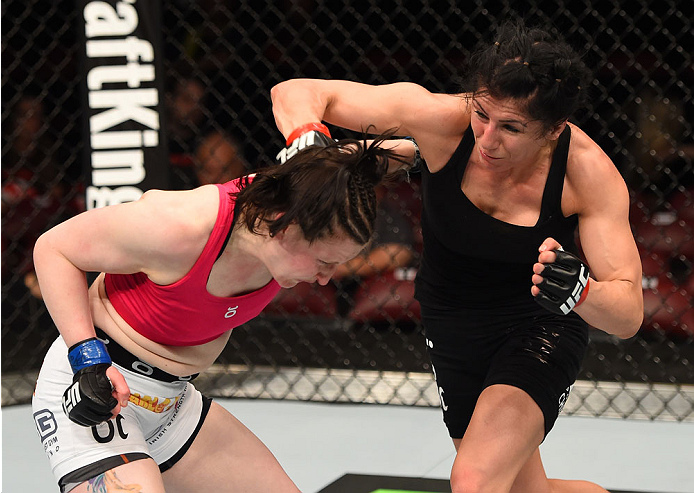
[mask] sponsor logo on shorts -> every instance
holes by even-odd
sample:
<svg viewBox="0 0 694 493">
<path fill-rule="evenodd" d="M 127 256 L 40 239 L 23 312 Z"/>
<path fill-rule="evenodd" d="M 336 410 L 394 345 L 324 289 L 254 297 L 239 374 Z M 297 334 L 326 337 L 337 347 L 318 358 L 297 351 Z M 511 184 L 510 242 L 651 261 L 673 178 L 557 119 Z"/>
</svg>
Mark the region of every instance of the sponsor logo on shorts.
<svg viewBox="0 0 694 493">
<path fill-rule="evenodd" d="M 42 441 L 45 441 L 47 438 L 56 433 L 58 425 L 52 412 L 47 409 L 43 409 L 36 412 L 33 415 L 35 421 L 36 427 Z"/>
<path fill-rule="evenodd" d="M 445 402 L 444 397 L 444 390 L 441 386 L 437 386 L 442 409 L 443 411 L 447 411 L 448 410 L 448 406 Z M 435 368 L 432 362 L 432 369 L 434 378 L 438 385 Z M 427 340 L 427 345 L 429 342 L 427 338 Z M 433 348 L 433 343 L 432 346 Z"/>
<path fill-rule="evenodd" d="M 58 443 L 58 437 L 56 434 L 58 427 L 57 422 L 53 413 L 47 409 L 43 409 L 34 413 L 33 415 L 36 427 L 42 442 L 45 452 L 49 458 L 59 451 L 60 447 Z"/>
<path fill-rule="evenodd" d="M 174 399 L 168 398 L 151 397 L 146 395 L 142 396 L 137 393 L 131 393 L 129 400 L 131 403 L 155 413 L 162 413 L 168 411 L 175 406 L 177 406 L 180 396 L 175 397 Z"/>
<path fill-rule="evenodd" d="M 151 445 L 163 438 L 167 431 L 171 428 L 177 417 L 182 404 L 187 394 L 183 394 L 180 398 L 176 398 L 175 408 L 168 422 L 160 427 L 158 432 L 154 434 L 147 439 L 147 443 Z"/>
<path fill-rule="evenodd" d="M 558 413 L 561 413 L 567 401 L 571 391 L 573 387 L 573 384 L 570 386 L 560 395 L 558 403 Z"/>
</svg>

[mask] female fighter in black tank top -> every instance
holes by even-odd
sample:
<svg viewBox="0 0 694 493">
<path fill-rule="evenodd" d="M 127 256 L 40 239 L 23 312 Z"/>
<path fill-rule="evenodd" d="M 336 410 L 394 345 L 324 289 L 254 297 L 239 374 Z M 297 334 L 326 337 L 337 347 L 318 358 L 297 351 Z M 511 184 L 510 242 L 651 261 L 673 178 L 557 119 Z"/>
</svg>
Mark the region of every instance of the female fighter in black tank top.
<svg viewBox="0 0 694 493">
<path fill-rule="evenodd" d="M 547 312 L 534 301 L 530 291 L 533 264 L 537 261 L 539 247 L 547 237 L 554 237 L 567 251 L 576 252 L 574 237 L 578 221 L 577 216 L 564 217 L 561 210 L 561 200 L 571 132 L 568 124 L 558 140 L 543 193 L 540 215 L 536 224 L 530 227 L 510 224 L 497 219 L 478 209 L 461 190 L 462 178 L 475 142 L 472 129 L 468 128 L 460 144 L 444 168 L 433 174 L 424 165 L 422 172 L 422 187 L 423 203 L 422 222 L 424 249 L 420 268 L 416 280 L 416 299 L 424 306 L 439 309 L 494 309 L 494 316 L 506 315 L 518 317 L 519 313 Z M 456 220 L 450 222 L 450 210 L 455 210 Z"/>
<path fill-rule="evenodd" d="M 427 348 L 435 374 L 446 425 L 452 438 L 462 438 L 472 417 L 478 397 L 485 388 L 498 384 L 513 386 L 526 392 L 541 409 L 545 420 L 545 435 L 552 428 L 580 369 L 588 341 L 588 324 L 574 312 L 560 317 L 536 303 L 531 293 L 533 265 L 537 260 L 539 247 L 547 237 L 553 237 L 568 251 L 575 250 L 574 236 L 578 221 L 577 216 L 564 217 L 561 210 L 561 200 L 571 131 L 568 125 L 559 138 L 543 192 L 540 215 L 534 227 L 515 225 L 496 219 L 477 208 L 461 190 L 462 178 L 474 145 L 474 134 L 469 128 L 449 161 L 438 173 L 431 173 L 424 167 L 422 174 L 423 211 L 422 220 L 424 247 L 422 261 L 417 275 L 415 296 L 420 303 Z M 447 224 L 452 210 L 456 219 Z"/>
</svg>

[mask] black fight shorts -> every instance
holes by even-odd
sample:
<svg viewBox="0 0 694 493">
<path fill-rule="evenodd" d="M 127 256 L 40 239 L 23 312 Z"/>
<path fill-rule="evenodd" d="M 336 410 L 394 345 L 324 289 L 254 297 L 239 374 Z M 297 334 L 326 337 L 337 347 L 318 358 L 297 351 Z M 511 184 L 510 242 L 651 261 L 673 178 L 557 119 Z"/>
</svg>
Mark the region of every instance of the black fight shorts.
<svg viewBox="0 0 694 493">
<path fill-rule="evenodd" d="M 558 316 L 545 311 L 532 314 L 523 319 L 516 317 L 515 323 L 487 312 L 476 314 L 467 310 L 439 310 L 422 307 L 422 319 L 425 330 L 427 347 L 441 399 L 444 421 L 452 438 L 462 438 L 471 419 L 478 397 L 485 388 L 497 384 L 506 384 L 523 390 L 538 404 L 544 416 L 545 436 L 549 433 L 566 401 L 580 369 L 588 345 L 588 325 L 577 315 Z"/>
</svg>

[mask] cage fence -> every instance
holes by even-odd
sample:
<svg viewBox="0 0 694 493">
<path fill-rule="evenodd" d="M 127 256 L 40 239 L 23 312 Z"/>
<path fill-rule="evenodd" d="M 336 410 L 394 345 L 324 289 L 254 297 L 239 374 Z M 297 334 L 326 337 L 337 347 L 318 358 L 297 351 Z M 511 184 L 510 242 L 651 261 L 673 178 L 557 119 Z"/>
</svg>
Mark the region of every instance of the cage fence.
<svg viewBox="0 0 694 493">
<path fill-rule="evenodd" d="M 693 32 L 694 6 L 691 2 L 634 0 L 630 2 L 577 0 L 529 1 L 521 12 L 510 1 L 480 2 L 371 0 L 351 1 L 286 0 L 275 2 L 180 0 L 161 3 L 165 128 L 168 139 L 168 180 L 171 189 L 188 189 L 203 183 L 223 181 L 272 163 L 283 143 L 272 116 L 269 88 L 282 80 L 298 77 L 337 78 L 379 84 L 400 81 L 416 82 L 435 92 L 457 92 L 457 78 L 471 50 L 503 20 L 518 16 L 555 28 L 581 53 L 595 73 L 589 104 L 574 119 L 612 158 L 631 190 L 630 220 L 643 265 L 644 323 L 636 337 L 624 341 L 592 330 L 588 355 L 563 413 L 583 415 L 694 421 L 694 171 Z M 393 266 L 374 276 L 348 273 L 325 286 L 303 284 L 281 292 L 260 317 L 238 328 L 215 365 L 197 380 L 202 391 L 214 396 L 438 406 L 439 400 L 427 355 L 413 283 L 421 250 L 419 181 L 415 175 L 410 181 L 392 182 L 383 188 L 376 245 L 388 246 Z M 85 209 L 83 110 L 80 97 L 80 4 L 72 1 L 7 0 L 2 8 L 2 405 L 28 403 L 42 359 L 57 332 L 40 297 L 31 259 L 32 244 L 43 231 Z M 334 128 L 336 138 L 354 135 Z"/>
</svg>

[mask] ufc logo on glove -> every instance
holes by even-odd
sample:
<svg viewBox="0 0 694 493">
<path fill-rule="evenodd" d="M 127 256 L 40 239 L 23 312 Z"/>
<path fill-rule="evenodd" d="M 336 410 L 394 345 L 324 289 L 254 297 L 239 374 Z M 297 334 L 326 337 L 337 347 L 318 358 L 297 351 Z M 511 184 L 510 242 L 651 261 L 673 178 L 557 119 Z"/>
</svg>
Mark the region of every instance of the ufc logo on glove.
<svg viewBox="0 0 694 493">
<path fill-rule="evenodd" d="M 585 265 L 581 265 L 580 273 L 573 291 L 569 299 L 560 306 L 560 310 L 565 314 L 568 314 L 578 303 L 589 281 L 589 273 L 587 268 Z"/>
<path fill-rule="evenodd" d="M 68 389 L 63 396 L 62 400 L 62 404 L 65 414 L 69 416 L 70 412 L 81 400 L 79 389 L 79 382 L 74 382 Z"/>
<path fill-rule="evenodd" d="M 280 164 L 284 164 L 288 160 L 292 158 L 298 152 L 310 146 L 318 146 L 325 147 L 335 142 L 331 137 L 328 128 L 324 125 L 320 123 L 309 123 L 299 127 L 292 132 L 287 139 L 287 146 L 277 154 L 276 159 Z"/>
<path fill-rule="evenodd" d="M 551 263 L 544 263 L 544 269 L 541 274 L 543 280 L 536 286 L 541 290 L 535 297 L 535 301 L 548 310 L 560 315 L 566 315 L 586 299 L 589 288 L 589 267 L 577 257 L 562 250 L 554 250 L 557 259 Z"/>
</svg>

